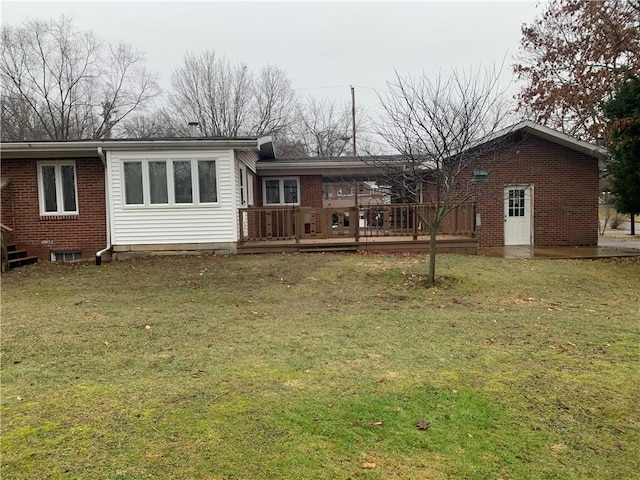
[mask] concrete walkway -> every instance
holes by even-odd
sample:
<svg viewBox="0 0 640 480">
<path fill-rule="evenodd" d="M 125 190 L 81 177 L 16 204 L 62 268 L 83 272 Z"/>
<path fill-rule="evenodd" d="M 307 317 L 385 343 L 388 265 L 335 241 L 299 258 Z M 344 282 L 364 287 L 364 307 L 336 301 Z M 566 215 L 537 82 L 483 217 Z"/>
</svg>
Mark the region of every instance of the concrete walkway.
<svg viewBox="0 0 640 480">
<path fill-rule="evenodd" d="M 479 248 L 479 255 L 507 258 L 531 258 L 564 259 L 621 257 L 640 256 L 640 235 L 631 236 L 627 226 L 627 231 L 622 228 L 615 230 L 607 230 L 604 235 L 598 235 L 598 246 L 586 247 L 548 247 L 514 246 L 487 248 Z M 639 232 L 640 225 L 636 221 L 636 232 Z"/>
</svg>

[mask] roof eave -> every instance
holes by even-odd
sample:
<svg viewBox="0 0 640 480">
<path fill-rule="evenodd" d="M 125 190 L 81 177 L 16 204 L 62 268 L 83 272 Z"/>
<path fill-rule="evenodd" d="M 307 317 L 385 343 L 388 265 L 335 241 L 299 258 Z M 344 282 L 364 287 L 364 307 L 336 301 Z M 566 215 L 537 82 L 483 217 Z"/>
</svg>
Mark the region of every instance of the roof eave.
<svg viewBox="0 0 640 480">
<path fill-rule="evenodd" d="M 280 162 L 277 160 L 269 162 L 257 162 L 257 173 L 262 176 L 280 176 L 303 175 L 321 175 L 326 178 L 335 177 L 368 178 L 381 175 L 382 165 L 369 163 L 362 161 L 347 162 L 341 161 L 328 162 L 324 161 L 320 163 L 313 161 L 313 157 L 309 157 L 308 161 L 295 161 L 297 162 L 286 161 Z"/>
<path fill-rule="evenodd" d="M 608 152 L 605 148 L 586 142 L 577 139 L 569 135 L 539 124 L 533 122 L 529 120 L 524 120 L 516 124 L 507 127 L 479 141 L 478 146 L 511 134 L 517 131 L 522 131 L 585 154 L 600 159 L 606 157 Z"/>
<path fill-rule="evenodd" d="M 105 151 L 152 151 L 177 149 L 184 150 L 222 149 L 243 149 L 258 150 L 260 158 L 274 158 L 273 143 L 269 136 L 241 139 L 191 139 L 169 140 L 153 140 L 149 141 L 131 140 L 118 141 L 114 140 L 104 140 L 73 142 L 24 142 L 2 143 L 0 151 L 3 158 L 22 158 L 99 157 L 98 152 L 99 146 Z"/>
<path fill-rule="evenodd" d="M 525 131 L 539 137 L 596 158 L 604 158 L 608 153 L 606 149 L 600 146 L 579 140 L 573 137 L 558 131 L 549 128 L 526 120 L 521 128 Z"/>
</svg>

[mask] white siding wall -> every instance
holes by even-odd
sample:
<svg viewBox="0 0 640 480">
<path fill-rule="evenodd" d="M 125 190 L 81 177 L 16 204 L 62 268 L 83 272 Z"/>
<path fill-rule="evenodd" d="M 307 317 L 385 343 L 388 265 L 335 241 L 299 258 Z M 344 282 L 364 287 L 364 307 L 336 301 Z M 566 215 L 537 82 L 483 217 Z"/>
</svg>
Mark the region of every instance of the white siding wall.
<svg viewBox="0 0 640 480">
<path fill-rule="evenodd" d="M 243 163 L 247 166 L 249 170 L 255 174 L 257 172 L 256 167 L 256 163 L 258 160 L 258 156 L 257 152 L 249 151 L 236 151 L 236 156 L 238 160 Z"/>
<path fill-rule="evenodd" d="M 238 208 L 245 208 L 251 205 L 250 201 L 253 200 L 254 186 L 252 184 L 256 170 L 256 163 L 258 159 L 258 156 L 256 152 L 236 151 L 237 162 L 235 168 L 236 200 Z M 245 204 L 242 206 L 241 199 L 240 187 L 241 166 L 246 167 L 245 192 Z"/>
<path fill-rule="evenodd" d="M 238 234 L 237 203 L 236 171 L 234 151 L 230 150 L 143 152 L 108 152 L 108 170 L 111 198 L 111 221 L 112 243 L 118 245 L 171 244 L 188 243 L 236 242 Z M 133 206 L 124 204 L 124 184 L 122 164 L 123 160 L 191 159 L 216 160 L 218 203 L 214 205 L 190 206 Z"/>
</svg>

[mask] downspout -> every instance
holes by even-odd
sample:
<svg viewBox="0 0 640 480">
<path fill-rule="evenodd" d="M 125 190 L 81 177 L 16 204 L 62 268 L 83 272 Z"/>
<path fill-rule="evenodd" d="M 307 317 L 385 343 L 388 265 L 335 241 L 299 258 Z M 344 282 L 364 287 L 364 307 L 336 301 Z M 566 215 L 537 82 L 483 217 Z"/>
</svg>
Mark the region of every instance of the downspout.
<svg viewBox="0 0 640 480">
<path fill-rule="evenodd" d="M 110 238 L 111 238 L 110 231 L 110 198 L 108 176 L 108 171 L 107 162 L 103 150 L 100 145 L 97 149 L 97 153 L 101 160 L 105 168 L 105 192 L 106 214 L 106 230 L 107 246 L 103 249 L 95 253 L 95 262 L 96 266 L 100 266 L 102 262 L 102 255 L 112 249 Z"/>
</svg>

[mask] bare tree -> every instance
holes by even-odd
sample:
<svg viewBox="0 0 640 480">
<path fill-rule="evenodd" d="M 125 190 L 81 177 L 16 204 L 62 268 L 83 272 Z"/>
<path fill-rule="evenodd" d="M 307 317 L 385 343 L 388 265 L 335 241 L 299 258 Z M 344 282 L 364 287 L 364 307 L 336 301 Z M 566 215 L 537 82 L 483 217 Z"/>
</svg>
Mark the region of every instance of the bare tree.
<svg viewBox="0 0 640 480">
<path fill-rule="evenodd" d="M 287 133 L 279 142 L 279 153 L 283 156 L 315 156 L 324 157 L 341 156 L 350 153 L 351 125 L 350 108 L 346 104 L 340 105 L 323 98 L 319 100 L 308 96 L 297 108 L 295 119 Z"/>
<path fill-rule="evenodd" d="M 11 95 L 4 90 L 0 100 L 0 113 L 2 136 L 3 141 L 26 139 L 39 139 L 48 138 L 47 132 L 44 127 L 40 122 L 36 114 L 25 99 L 17 95 Z"/>
<path fill-rule="evenodd" d="M 177 125 L 175 121 L 165 109 L 160 108 L 148 113 L 135 114 L 131 115 L 120 125 L 119 132 L 120 136 L 127 138 L 144 138 L 146 139 L 168 137 L 182 137 L 188 135 L 188 129 L 187 125 Z"/>
<path fill-rule="evenodd" d="M 277 136 L 286 130 L 295 119 L 295 112 L 297 105 L 297 99 L 286 72 L 272 65 L 265 65 L 253 83 L 253 98 L 254 102 L 252 114 L 254 118 L 251 132 L 256 135 L 263 135 L 268 134 Z"/>
<path fill-rule="evenodd" d="M 170 97 L 170 104 L 175 110 L 177 116 L 185 125 L 192 120 L 198 122 L 200 133 L 205 136 L 236 136 L 242 133 L 248 116 L 248 107 L 251 97 L 251 84 L 247 67 L 241 64 L 233 65 L 225 58 L 218 59 L 213 51 L 206 51 L 199 54 L 187 53 L 182 66 L 177 68 L 172 75 L 172 83 L 173 91 Z"/>
<path fill-rule="evenodd" d="M 204 136 L 228 136 L 276 134 L 287 127 L 292 118 L 295 101 L 295 95 L 289 80 L 284 71 L 269 65 L 263 68 L 256 79 L 245 64 L 232 64 L 227 58 L 218 58 L 212 50 L 199 53 L 188 53 L 185 57 L 183 65 L 174 70 L 172 77 L 173 90 L 169 102 L 175 113 L 176 121 L 184 126 L 193 121 L 198 122 L 200 134 Z"/>
<path fill-rule="evenodd" d="M 471 200 L 474 192 L 473 185 L 470 181 L 469 170 L 483 155 L 490 146 L 482 142 L 498 130 L 506 114 L 506 106 L 503 102 L 503 93 L 498 84 L 499 72 L 494 70 L 460 72 L 455 71 L 445 79 L 440 73 L 433 82 L 423 74 L 416 78 L 409 76 L 404 77 L 397 73 L 394 81 L 388 83 L 388 92 L 380 97 L 385 116 L 377 132 L 400 154 L 391 161 L 379 162 L 378 166 L 383 174 L 381 181 L 390 186 L 397 196 L 414 205 L 416 214 L 430 235 L 430 247 L 429 284 L 435 284 L 436 246 L 436 235 L 444 218 L 458 206 Z"/>
<path fill-rule="evenodd" d="M 31 20 L 18 27 L 3 27 L 0 66 L 3 100 L 2 134 L 4 140 L 97 138 L 110 135 L 111 131 L 132 112 L 143 108 L 159 93 L 155 77 L 145 69 L 143 56 L 125 43 L 115 46 L 104 45 L 93 33 L 75 29 L 71 18 L 61 17 L 57 20 Z M 25 123 L 17 128 L 9 124 L 17 120 Z"/>
</svg>

